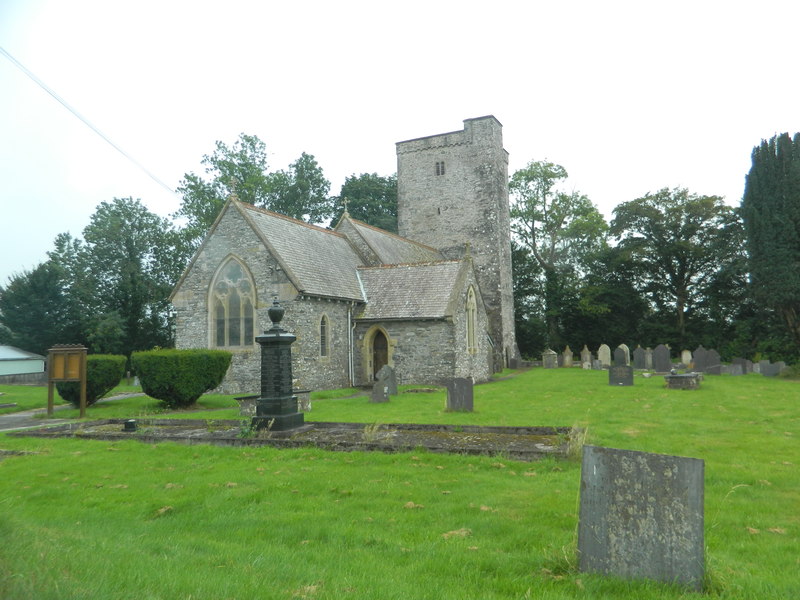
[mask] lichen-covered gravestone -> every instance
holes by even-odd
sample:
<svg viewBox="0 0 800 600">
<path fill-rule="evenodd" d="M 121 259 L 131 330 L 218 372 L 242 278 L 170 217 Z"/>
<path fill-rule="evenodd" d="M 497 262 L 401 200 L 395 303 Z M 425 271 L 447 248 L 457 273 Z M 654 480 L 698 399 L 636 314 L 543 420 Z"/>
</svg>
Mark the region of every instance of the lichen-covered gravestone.
<svg viewBox="0 0 800 600">
<path fill-rule="evenodd" d="M 378 372 L 376 376 L 377 381 L 380 382 L 388 388 L 388 395 L 397 395 L 398 393 L 397 379 L 395 371 L 390 365 L 384 365 Z"/>
<path fill-rule="evenodd" d="M 557 356 L 556 352 L 550 349 L 548 349 L 542 352 L 542 366 L 546 369 L 550 369 L 557 368 Z"/>
<path fill-rule="evenodd" d="M 602 344 L 599 348 L 597 354 L 602 366 L 606 367 L 611 365 L 611 353 L 610 348 L 607 344 Z"/>
<path fill-rule="evenodd" d="M 629 579 L 650 579 L 664 582 L 684 584 L 698 590 L 702 588 L 704 576 L 704 460 L 592 446 L 583 447 L 580 496 L 580 515 L 578 535 L 579 567 L 581 571 L 602 573 Z"/>
</svg>

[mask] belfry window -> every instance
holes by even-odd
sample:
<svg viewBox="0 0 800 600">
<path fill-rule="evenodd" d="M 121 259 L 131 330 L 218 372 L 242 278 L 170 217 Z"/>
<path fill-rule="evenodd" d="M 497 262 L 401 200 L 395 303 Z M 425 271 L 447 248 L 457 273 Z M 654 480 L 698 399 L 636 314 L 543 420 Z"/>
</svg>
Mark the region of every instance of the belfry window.
<svg viewBox="0 0 800 600">
<path fill-rule="evenodd" d="M 477 323 L 477 304 L 474 289 L 471 285 L 467 293 L 466 312 L 466 344 L 468 353 L 473 354 L 477 353 L 476 333 Z"/>
<path fill-rule="evenodd" d="M 218 347 L 239 347 L 253 344 L 254 338 L 254 318 L 255 290 L 251 279 L 241 264 L 234 259 L 229 259 L 227 263 L 220 269 L 212 287 L 211 305 L 213 328 L 213 344 Z"/>
<path fill-rule="evenodd" d="M 329 320 L 327 315 L 323 315 L 320 321 L 319 329 L 320 341 L 320 357 L 327 357 L 329 354 Z"/>
<path fill-rule="evenodd" d="M 445 165 L 444 161 L 437 161 L 435 164 L 435 174 L 436 176 L 440 176 L 445 174 Z"/>
</svg>

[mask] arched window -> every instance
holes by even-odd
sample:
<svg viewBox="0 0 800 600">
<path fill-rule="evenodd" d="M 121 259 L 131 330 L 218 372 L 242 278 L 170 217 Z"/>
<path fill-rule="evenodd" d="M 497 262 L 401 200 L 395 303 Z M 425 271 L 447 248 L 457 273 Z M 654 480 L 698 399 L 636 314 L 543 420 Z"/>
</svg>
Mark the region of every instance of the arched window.
<svg viewBox="0 0 800 600">
<path fill-rule="evenodd" d="M 477 321 L 477 305 L 475 293 L 473 287 L 470 286 L 467 293 L 466 312 L 466 341 L 467 351 L 471 354 L 475 354 L 477 351 L 476 335 Z"/>
<path fill-rule="evenodd" d="M 329 356 L 329 320 L 327 315 L 323 315 L 320 320 L 319 328 L 320 342 L 320 356 L 325 357 Z"/>
<path fill-rule="evenodd" d="M 211 307 L 213 326 L 213 344 L 218 347 L 237 347 L 251 345 L 254 340 L 254 320 L 255 290 L 251 278 L 240 263 L 234 259 L 230 259 L 219 271 L 212 286 Z"/>
</svg>

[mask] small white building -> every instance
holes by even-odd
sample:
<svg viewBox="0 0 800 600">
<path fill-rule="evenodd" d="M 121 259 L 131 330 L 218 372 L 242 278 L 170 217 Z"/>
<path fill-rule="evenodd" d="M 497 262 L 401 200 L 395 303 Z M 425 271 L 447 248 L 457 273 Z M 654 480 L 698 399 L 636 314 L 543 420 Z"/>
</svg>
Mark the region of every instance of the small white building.
<svg viewBox="0 0 800 600">
<path fill-rule="evenodd" d="M 5 375 L 13 375 L 39 373 L 44 372 L 45 368 L 46 357 L 28 352 L 12 346 L 4 346 L 0 345 L 0 376 Z"/>
</svg>

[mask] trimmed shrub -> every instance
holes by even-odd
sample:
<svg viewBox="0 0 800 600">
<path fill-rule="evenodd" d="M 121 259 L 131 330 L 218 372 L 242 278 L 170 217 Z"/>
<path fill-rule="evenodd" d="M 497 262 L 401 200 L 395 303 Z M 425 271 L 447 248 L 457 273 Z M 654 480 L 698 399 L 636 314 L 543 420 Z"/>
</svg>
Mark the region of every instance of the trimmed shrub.
<svg viewBox="0 0 800 600">
<path fill-rule="evenodd" d="M 86 356 L 87 364 L 86 363 L 87 374 L 86 399 L 87 406 L 92 405 L 119 384 L 124 374 L 127 358 L 121 355 L 96 354 Z M 80 382 L 56 382 L 56 387 L 59 395 L 66 401 L 70 402 L 76 407 L 80 407 Z"/>
<path fill-rule="evenodd" d="M 219 350 L 191 349 L 182 350 L 172 349 L 162 349 L 142 352 L 133 352 L 132 357 L 132 364 L 143 390 L 147 395 L 160 400 L 169 408 L 179 408 L 193 405 L 201 395 L 218 386 L 222 381 L 229 367 L 232 356 L 230 352 Z"/>
</svg>

